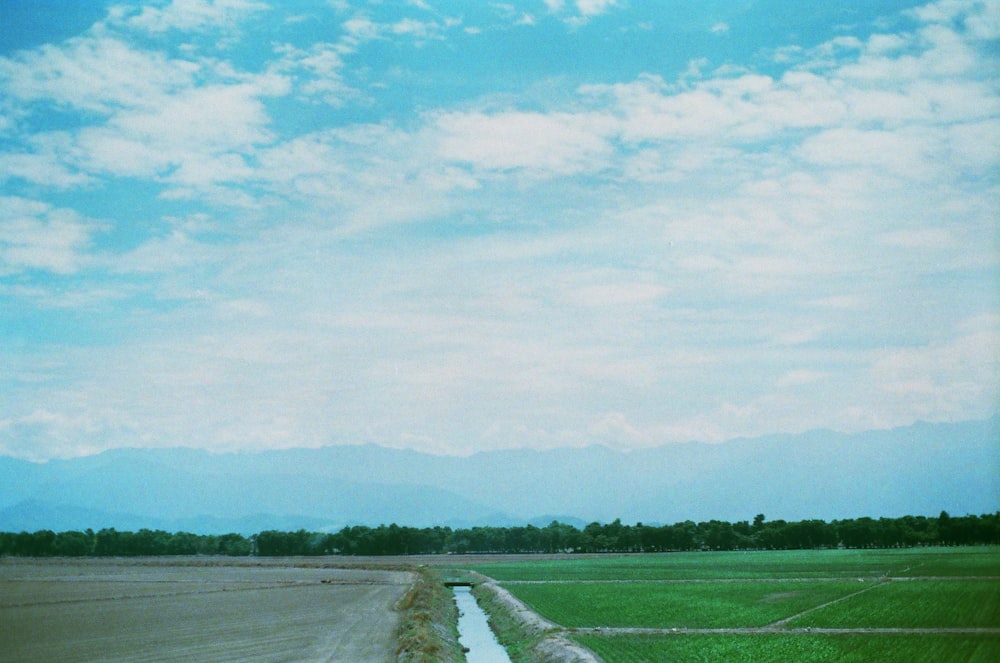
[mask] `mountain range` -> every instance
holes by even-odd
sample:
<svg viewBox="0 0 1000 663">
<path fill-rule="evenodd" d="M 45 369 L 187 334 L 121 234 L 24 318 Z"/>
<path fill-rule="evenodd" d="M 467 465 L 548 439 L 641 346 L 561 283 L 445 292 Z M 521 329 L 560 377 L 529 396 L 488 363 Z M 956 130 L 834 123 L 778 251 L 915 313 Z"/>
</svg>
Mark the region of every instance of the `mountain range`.
<svg viewBox="0 0 1000 663">
<path fill-rule="evenodd" d="M 928 424 L 850 434 L 821 430 L 799 434 L 740 439 L 718 444 L 688 443 L 624 452 L 604 447 L 487 451 L 460 458 L 368 445 L 349 445 L 221 454 L 191 448 L 115 449 L 91 456 L 37 463 L 0 455 L 0 531 L 153 528 L 201 533 L 255 532 L 267 529 L 335 530 L 349 524 L 431 526 L 546 524 L 555 518 L 572 524 L 620 519 L 626 522 L 668 523 L 686 520 L 747 520 L 762 512 L 770 519 L 841 518 L 849 517 L 988 513 L 1000 509 L 1000 415 L 984 421 Z"/>
</svg>

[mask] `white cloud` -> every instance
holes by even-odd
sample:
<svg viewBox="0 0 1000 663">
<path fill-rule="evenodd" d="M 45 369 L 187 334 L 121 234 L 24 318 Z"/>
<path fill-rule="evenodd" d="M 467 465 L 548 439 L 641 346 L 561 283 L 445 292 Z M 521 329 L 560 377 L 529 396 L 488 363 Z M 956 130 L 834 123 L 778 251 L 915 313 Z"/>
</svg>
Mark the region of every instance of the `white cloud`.
<svg viewBox="0 0 1000 663">
<path fill-rule="evenodd" d="M 613 307 L 632 306 L 654 302 L 668 294 L 669 290 L 664 286 L 653 283 L 623 283 L 621 284 L 605 284 L 584 286 L 572 292 L 572 300 L 588 307 Z"/>
<path fill-rule="evenodd" d="M 0 75 L 5 77 L 13 97 L 23 103 L 46 103 L 69 106 L 97 113 L 90 123 L 74 132 L 40 132 L 31 138 L 32 152 L 10 153 L 0 156 L 11 175 L 32 181 L 66 187 L 88 183 L 94 175 L 158 178 L 209 191 L 217 184 L 244 180 L 250 173 L 241 155 L 272 139 L 267 127 L 271 120 L 260 98 L 288 94 L 290 87 L 287 77 L 266 72 L 258 75 L 241 74 L 221 65 L 172 59 L 155 52 L 137 50 L 113 38 L 84 36 L 57 46 L 48 46 L 0 61 Z M 209 80 L 198 80 L 196 73 Z"/>
<path fill-rule="evenodd" d="M 628 449 L 632 448 L 650 446 L 651 442 L 649 433 L 643 430 L 629 422 L 628 418 L 623 412 L 612 412 L 603 415 L 589 426 L 589 433 L 598 439 L 603 443 Z M 655 436 L 651 443 L 655 444 Z"/>
<path fill-rule="evenodd" d="M 564 22 L 571 26 L 580 26 L 585 24 L 595 17 L 606 13 L 613 8 L 620 5 L 619 0 L 574 0 L 570 4 L 563 0 L 543 0 L 546 8 L 550 14 L 564 15 Z"/>
<path fill-rule="evenodd" d="M 450 196 L 479 187 L 478 181 L 466 170 L 434 159 L 434 146 L 424 133 L 411 134 L 397 129 L 374 125 L 364 125 L 346 129 L 312 133 L 261 150 L 258 155 L 257 180 L 276 196 L 301 202 L 328 217 L 333 214 L 341 228 L 359 229 L 423 219 L 446 213 L 460 202 Z"/>
<path fill-rule="evenodd" d="M 345 54 L 354 53 L 363 43 L 396 36 L 404 36 L 413 40 L 419 45 L 426 41 L 443 39 L 448 31 L 462 26 L 462 19 L 454 17 L 446 17 L 439 21 L 424 20 L 407 17 L 388 23 L 379 23 L 364 15 L 360 14 L 344 22 L 342 26 L 346 33 L 337 45 L 338 52 Z"/>
<path fill-rule="evenodd" d="M 786 373 L 780 377 L 776 383 L 776 386 L 784 388 L 791 387 L 797 387 L 812 384 L 826 378 L 828 374 L 823 372 L 807 369 L 797 369 Z"/>
<path fill-rule="evenodd" d="M 991 119 L 980 122 L 970 122 L 952 125 L 948 128 L 945 140 L 948 150 L 947 158 L 960 170 L 971 169 L 986 171 L 1000 165 L 1000 119 Z"/>
<path fill-rule="evenodd" d="M 870 395 L 874 400 L 869 423 L 882 426 L 917 420 L 963 420 L 988 416 L 1000 398 L 1000 317 L 984 316 L 959 324 L 951 337 L 917 347 L 892 350 L 881 354 L 870 369 L 874 392 Z"/>
<path fill-rule="evenodd" d="M 674 82 L 647 74 L 613 85 L 582 86 L 572 98 L 489 97 L 366 124 L 325 128 L 348 115 L 322 107 L 352 101 L 357 48 L 368 40 L 429 41 L 456 23 L 349 18 L 343 39 L 309 46 L 278 46 L 256 74 L 211 58 L 168 56 L 110 36 L 130 17 L 161 26 L 218 26 L 223 14 L 180 13 L 180 4 L 125 17 L 83 37 L 0 60 L 11 134 L 41 106 L 70 110 L 83 127 L 37 133 L 0 158 L 7 182 L 68 188 L 136 177 L 184 211 L 243 204 L 241 213 L 192 216 L 146 231 L 138 245 L 93 255 L 99 225 L 56 206 L 10 197 L 0 224 L 0 272 L 21 275 L 30 270 L 79 275 L 80 287 L 66 290 L 59 306 L 86 306 L 130 293 L 150 306 L 118 314 L 133 335 L 113 352 L 69 352 L 62 373 L 75 385 L 58 394 L 29 392 L 0 412 L 7 420 L 67 441 L 74 427 L 138 444 L 215 440 L 234 447 L 419 439 L 437 450 L 525 444 L 585 444 L 604 437 L 626 446 L 828 426 L 843 428 L 987 414 L 996 391 L 997 331 L 982 321 L 950 332 L 940 322 L 996 306 L 984 293 L 954 286 L 954 279 L 975 278 L 985 292 L 995 274 L 996 188 L 1000 127 L 993 74 L 958 20 L 899 34 L 839 38 L 815 49 L 788 49 L 785 71 L 767 76 L 698 61 Z M 297 134 L 297 121 L 281 124 L 279 107 L 298 103 L 315 113 L 317 127 Z M 50 289 L 13 284 L 0 289 L 2 296 L 57 304 Z M 612 5 L 548 2 L 553 10 L 594 17 Z M 990 31 L 985 11 L 959 14 L 980 33 Z"/>
<path fill-rule="evenodd" d="M 441 31 L 443 26 L 437 22 L 431 21 L 421 21 L 416 19 L 408 18 L 392 24 L 389 28 L 390 33 L 398 35 L 409 35 L 421 40 L 442 38 Z"/>
<path fill-rule="evenodd" d="M 829 125 L 844 115 L 844 109 L 837 92 L 822 79 L 806 74 L 788 75 L 779 82 L 762 75 L 747 74 L 733 78 L 710 78 L 699 82 L 691 89 L 675 90 L 658 77 L 646 76 L 632 83 L 607 86 L 588 86 L 583 92 L 600 96 L 610 95 L 623 118 L 622 137 L 631 142 L 681 140 L 696 138 L 710 138 L 713 142 L 763 139 L 790 128 L 806 128 Z"/>
<path fill-rule="evenodd" d="M 310 77 L 299 84 L 300 91 L 307 96 L 318 96 L 326 103 L 335 107 L 343 106 L 349 98 L 357 97 L 359 93 L 344 82 L 342 72 L 345 65 L 343 49 L 338 44 L 321 43 L 311 45 L 308 50 L 298 49 L 290 45 L 279 46 L 276 50 L 282 56 L 280 61 L 273 69 L 290 74 L 294 77 L 305 75 Z"/>
<path fill-rule="evenodd" d="M 20 178 L 32 183 L 63 189 L 67 189 L 91 183 L 93 179 L 88 174 L 80 172 L 75 168 L 65 163 L 66 155 L 72 147 L 72 138 L 64 132 L 35 137 L 28 146 L 35 150 L 31 152 L 12 152 L 0 153 L 0 182 L 13 178 Z"/>
<path fill-rule="evenodd" d="M 182 190 L 188 188 L 211 192 L 214 185 L 236 183 L 250 178 L 253 173 L 242 155 L 251 153 L 255 146 L 268 143 L 273 139 L 267 127 L 270 121 L 261 100 L 261 95 L 282 94 L 287 88 L 284 78 L 267 76 L 247 83 L 209 85 L 185 90 L 170 96 L 156 109 L 126 110 L 116 113 L 105 125 L 86 128 L 78 132 L 68 159 L 85 172 L 121 176 L 155 177 Z"/>
<path fill-rule="evenodd" d="M 118 39 L 106 36 L 85 36 L 69 40 L 61 45 L 45 45 L 36 50 L 22 51 L 10 58 L 0 58 L 0 77 L 7 95 L 23 101 L 47 101 L 86 111 L 110 113 L 120 108 L 137 108 L 154 109 L 172 94 L 192 86 L 199 65 L 185 60 L 170 59 L 157 52 L 137 50 Z"/>
<path fill-rule="evenodd" d="M 979 13 L 966 17 L 964 24 L 970 35 L 978 39 L 985 40 L 994 40 L 1000 37 L 1000 6 L 995 2 L 984 2 L 981 6 L 983 10 Z"/>
<path fill-rule="evenodd" d="M 940 0 L 916 8 L 907 12 L 922 22 L 949 25 L 960 22 L 972 37 L 985 40 L 997 38 L 1000 34 L 1000 5 L 991 0 L 982 0 L 971 2 L 965 0 Z"/>
<path fill-rule="evenodd" d="M 932 228 L 917 228 L 890 232 L 883 234 L 880 240 L 883 244 L 909 249 L 931 249 L 956 248 L 958 245 L 951 231 L 947 228 L 936 227 Z"/>
<path fill-rule="evenodd" d="M 932 159 L 936 147 L 928 139 L 928 131 L 880 131 L 837 128 L 822 132 L 805 140 L 798 151 L 801 157 L 813 163 L 825 166 L 856 168 L 869 168 L 896 173 L 919 179 L 936 175 L 938 168 Z"/>
<path fill-rule="evenodd" d="M 22 198 L 5 196 L 0 198 L 0 273 L 16 273 L 31 269 L 38 269 L 60 274 L 71 274 L 77 271 L 86 260 L 86 250 L 97 227 L 70 210 L 54 208 L 49 204 Z"/>
<path fill-rule="evenodd" d="M 548 114 L 510 111 L 495 114 L 473 113 L 447 113 L 435 118 L 436 128 L 440 135 L 438 155 L 445 159 L 469 164 L 478 169 L 489 171 L 523 170 L 535 173 L 563 175 L 598 170 L 604 167 L 612 149 L 607 137 L 614 129 L 614 124 L 609 118 L 591 115 L 552 113 Z"/>
<path fill-rule="evenodd" d="M 138 15 L 131 16 L 124 21 L 128 26 L 154 33 L 164 32 L 169 30 L 194 31 L 218 27 L 235 26 L 251 14 L 270 9 L 267 4 L 250 0 L 173 0 L 170 4 L 162 8 L 145 6 Z"/>
<path fill-rule="evenodd" d="M 24 415 L 10 418 L 0 418 L 0 435 L 4 441 L 1 452 L 38 462 L 57 457 L 70 457 L 98 452 L 104 450 L 103 446 L 89 444 L 80 440 L 81 432 L 87 436 L 100 436 L 106 431 L 99 413 L 79 413 L 71 415 L 44 407 L 39 407 Z"/>
<path fill-rule="evenodd" d="M 589 17 L 598 15 L 604 13 L 617 4 L 617 0 L 576 0 L 576 5 L 581 15 L 585 17 Z"/>
<path fill-rule="evenodd" d="M 373 40 L 378 38 L 380 30 L 380 26 L 367 17 L 359 15 L 344 22 L 342 26 L 347 35 L 343 43 L 346 48 L 351 49 L 364 42 Z"/>
<path fill-rule="evenodd" d="M 909 43 L 907 39 L 900 35 L 894 34 L 874 34 L 870 36 L 866 45 L 866 49 L 869 54 L 880 55 L 900 51 L 907 47 Z"/>
</svg>

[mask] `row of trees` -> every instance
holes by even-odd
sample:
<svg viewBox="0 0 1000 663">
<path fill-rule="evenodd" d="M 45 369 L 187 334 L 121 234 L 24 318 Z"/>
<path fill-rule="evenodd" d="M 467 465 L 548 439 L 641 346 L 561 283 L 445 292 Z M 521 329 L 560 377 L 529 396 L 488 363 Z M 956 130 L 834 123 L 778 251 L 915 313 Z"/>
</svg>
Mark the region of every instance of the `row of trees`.
<svg viewBox="0 0 1000 663">
<path fill-rule="evenodd" d="M 1000 513 L 953 517 L 943 511 L 938 517 L 910 516 L 899 518 L 864 518 L 841 520 L 766 521 L 765 515 L 759 514 L 751 521 L 730 522 L 715 520 L 696 523 L 690 520 L 670 525 L 627 525 L 618 520 L 605 524 L 594 522 L 581 529 L 555 521 L 545 527 L 476 527 L 468 529 L 432 528 L 419 529 L 392 525 L 375 528 L 359 527 L 344 528 L 339 532 L 312 538 L 306 543 L 314 550 L 321 549 L 342 554 L 370 555 L 375 554 L 615 552 L 652 552 L 706 550 L 906 547 L 932 545 L 967 545 L 1000 544 Z M 259 554 L 268 554 L 262 546 Z"/>
<path fill-rule="evenodd" d="M 136 532 L 120 531 L 110 528 L 95 532 L 90 529 L 83 531 L 68 531 L 56 533 L 50 530 L 14 533 L 0 532 L 0 555 L 29 556 L 33 557 L 54 556 L 78 557 L 83 556 L 153 556 L 176 555 L 216 555 L 247 556 L 253 553 L 253 537 L 248 538 L 239 534 L 211 535 L 199 535 L 186 532 L 172 533 L 160 530 L 142 529 Z"/>
<path fill-rule="evenodd" d="M 134 532 L 121 532 L 111 529 L 61 532 L 43 531 L 0 534 L 0 555 L 31 556 L 146 556 L 169 555 L 293 556 L 304 555 L 406 555 L 410 554 L 654 552 L 704 550 L 908 547 L 932 545 L 969 545 L 1000 544 L 1000 513 L 954 517 L 943 511 L 938 517 L 864 518 L 837 520 L 767 521 L 762 513 L 751 521 L 730 522 L 715 520 L 696 523 L 690 520 L 669 525 L 627 525 L 618 520 L 605 524 L 594 522 L 581 529 L 556 521 L 543 528 L 533 526 L 456 528 L 444 527 L 418 528 L 395 525 L 345 527 L 336 533 L 267 531 L 248 537 L 239 534 L 207 535 L 144 529 Z"/>
</svg>

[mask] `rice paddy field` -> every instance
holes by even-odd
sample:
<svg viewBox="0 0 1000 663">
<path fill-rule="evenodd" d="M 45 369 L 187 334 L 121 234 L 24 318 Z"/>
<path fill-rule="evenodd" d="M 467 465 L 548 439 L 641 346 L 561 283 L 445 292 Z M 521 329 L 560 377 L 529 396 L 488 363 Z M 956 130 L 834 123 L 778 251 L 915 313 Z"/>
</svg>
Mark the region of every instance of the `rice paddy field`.
<svg viewBox="0 0 1000 663">
<path fill-rule="evenodd" d="M 844 550 L 675 553 L 488 563 L 473 568 L 490 577 L 539 614 L 558 625 L 564 635 L 593 651 L 608 663 L 634 663 L 648 661 L 901 661 L 1000 661 L 1000 547 L 885 550 Z"/>
</svg>

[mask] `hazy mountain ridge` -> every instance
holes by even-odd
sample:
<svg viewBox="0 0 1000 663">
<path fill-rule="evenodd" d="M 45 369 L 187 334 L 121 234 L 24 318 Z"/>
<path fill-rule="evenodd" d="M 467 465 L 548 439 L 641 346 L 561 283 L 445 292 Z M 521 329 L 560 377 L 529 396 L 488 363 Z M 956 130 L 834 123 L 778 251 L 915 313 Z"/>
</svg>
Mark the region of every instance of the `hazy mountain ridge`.
<svg viewBox="0 0 1000 663">
<path fill-rule="evenodd" d="M 118 449 L 87 457 L 38 463 L 0 456 L 0 530 L 154 527 L 208 532 L 338 528 L 346 524 L 400 523 L 414 526 L 492 524 L 523 524 L 548 513 L 582 521 L 673 522 L 688 519 L 751 519 L 756 512 L 787 519 L 920 514 L 933 515 L 942 509 L 958 514 L 993 512 L 1000 507 L 1000 416 L 985 421 L 950 424 L 917 424 L 904 428 L 847 434 L 824 431 L 736 440 L 720 444 L 685 443 L 623 453 L 603 447 L 481 452 L 468 457 L 449 457 L 364 445 L 222 454 L 193 449 Z"/>
</svg>

